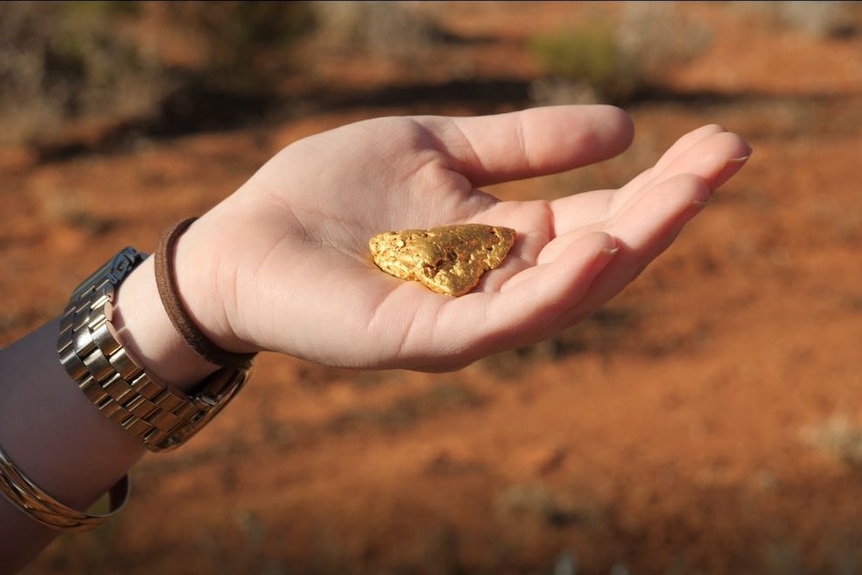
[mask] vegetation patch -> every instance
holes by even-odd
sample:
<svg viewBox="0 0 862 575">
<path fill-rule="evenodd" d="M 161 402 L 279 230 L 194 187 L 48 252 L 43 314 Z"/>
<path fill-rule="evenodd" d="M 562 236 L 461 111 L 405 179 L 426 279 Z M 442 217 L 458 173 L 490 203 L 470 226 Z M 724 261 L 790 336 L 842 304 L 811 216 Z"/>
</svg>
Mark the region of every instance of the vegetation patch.
<svg viewBox="0 0 862 575">
<path fill-rule="evenodd" d="M 821 450 L 853 467 L 862 469 L 862 425 L 853 423 L 849 418 L 837 415 L 830 418 L 821 425 L 807 428 L 802 431 L 802 438 L 804 442 L 816 448 Z"/>
</svg>

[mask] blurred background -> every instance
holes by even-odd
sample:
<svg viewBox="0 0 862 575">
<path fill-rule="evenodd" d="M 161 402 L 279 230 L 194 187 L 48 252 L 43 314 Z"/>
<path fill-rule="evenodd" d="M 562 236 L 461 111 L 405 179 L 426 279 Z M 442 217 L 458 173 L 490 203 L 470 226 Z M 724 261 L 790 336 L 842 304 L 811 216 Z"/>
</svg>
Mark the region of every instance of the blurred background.
<svg viewBox="0 0 862 575">
<path fill-rule="evenodd" d="M 162 230 L 181 217 L 200 214 L 232 192 L 276 151 L 305 136 L 368 117 L 396 114 L 485 114 L 551 104 L 611 103 L 625 108 L 636 121 L 633 147 L 616 159 L 566 174 L 490 187 L 501 198 L 544 200 L 598 188 L 618 187 L 652 164 L 677 137 L 703 124 L 718 123 L 745 136 L 755 155 L 663 256 L 618 298 L 581 324 L 541 344 L 492 356 L 451 374 L 337 370 L 286 357 L 262 356 L 250 387 L 202 434 L 178 452 L 145 458 L 133 474 L 133 497 L 121 517 L 93 533 L 60 537 L 24 574 L 144 573 L 353 574 L 862 574 L 862 207 L 859 166 L 862 155 L 862 3 L 839 2 L 0 2 L 0 319 L 0 347 L 59 314 L 78 281 L 125 244 L 152 251 Z"/>
</svg>

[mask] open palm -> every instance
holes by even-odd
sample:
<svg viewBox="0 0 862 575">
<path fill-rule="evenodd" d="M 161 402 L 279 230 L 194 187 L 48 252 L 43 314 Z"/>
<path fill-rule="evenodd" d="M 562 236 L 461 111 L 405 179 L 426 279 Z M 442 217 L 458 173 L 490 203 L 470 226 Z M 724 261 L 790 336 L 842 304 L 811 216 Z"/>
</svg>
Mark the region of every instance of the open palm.
<svg viewBox="0 0 862 575">
<path fill-rule="evenodd" d="M 482 186 L 565 171 L 617 155 L 630 145 L 632 134 L 631 122 L 621 110 L 604 106 L 567 106 L 480 117 L 391 117 L 358 122 L 299 141 L 281 151 L 237 192 L 195 224 L 220 251 L 219 265 L 209 270 L 223 302 L 222 322 L 244 347 L 279 351 L 330 365 L 369 368 L 405 368 L 432 371 L 455 369 L 493 352 L 539 341 L 583 319 L 624 288 L 671 243 L 686 222 L 704 206 L 712 192 L 739 169 L 751 151 L 740 137 L 714 125 L 701 127 L 678 140 L 655 165 L 619 189 L 580 193 L 552 201 L 501 201 L 481 191 Z M 519 233 L 511 254 L 500 268 L 486 274 L 474 292 L 457 298 L 435 294 L 415 282 L 404 282 L 380 272 L 369 259 L 367 240 L 377 232 L 473 222 L 512 227 Z"/>
</svg>

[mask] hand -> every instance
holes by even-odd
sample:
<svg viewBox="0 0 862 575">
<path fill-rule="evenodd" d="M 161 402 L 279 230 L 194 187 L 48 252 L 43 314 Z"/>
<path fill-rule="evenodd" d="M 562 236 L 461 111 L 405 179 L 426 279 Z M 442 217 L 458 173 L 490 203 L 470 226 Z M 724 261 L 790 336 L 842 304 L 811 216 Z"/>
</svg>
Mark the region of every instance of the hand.
<svg viewBox="0 0 862 575">
<path fill-rule="evenodd" d="M 547 107 L 485 117 L 391 117 L 362 121 L 298 141 L 276 155 L 238 191 L 198 220 L 182 239 L 177 253 L 181 291 L 210 336 L 228 350 L 273 350 L 334 366 L 442 371 L 460 368 L 490 353 L 538 342 L 585 318 L 618 293 L 670 244 L 686 223 L 701 210 L 714 190 L 737 172 L 751 151 L 740 137 L 717 126 L 705 126 L 679 139 L 656 164 L 619 189 L 581 193 L 551 201 L 501 201 L 479 190 L 482 186 L 565 171 L 615 156 L 627 148 L 632 138 L 631 121 L 620 109 L 604 106 Z M 405 282 L 380 272 L 369 259 L 367 240 L 377 232 L 469 222 L 514 227 L 519 236 L 503 266 L 487 273 L 475 291 L 458 299 L 433 293 L 416 282 Z"/>
</svg>

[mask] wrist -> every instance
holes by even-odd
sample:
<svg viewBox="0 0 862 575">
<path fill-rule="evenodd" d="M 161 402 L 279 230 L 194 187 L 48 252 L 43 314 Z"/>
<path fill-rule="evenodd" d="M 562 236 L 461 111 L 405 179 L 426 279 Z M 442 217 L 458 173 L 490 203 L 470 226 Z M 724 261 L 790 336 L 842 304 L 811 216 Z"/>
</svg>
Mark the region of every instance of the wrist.
<svg viewBox="0 0 862 575">
<path fill-rule="evenodd" d="M 219 367 L 205 361 L 191 350 L 176 331 L 161 302 L 156 284 L 152 256 L 145 261 L 120 285 L 115 298 L 112 323 L 120 339 L 133 359 L 154 379 L 182 391 L 189 391 L 205 378 L 216 371 Z"/>
<path fill-rule="evenodd" d="M 231 365 L 233 358 L 222 359 L 223 353 L 239 355 L 253 354 L 262 351 L 239 334 L 237 327 L 243 324 L 238 320 L 237 271 L 245 261 L 234 257 L 237 236 L 228 232 L 236 223 L 236 217 L 231 213 L 226 219 L 211 215 L 217 210 L 213 210 L 188 226 L 178 226 L 172 229 L 171 238 L 163 238 L 160 249 L 168 242 L 174 245 L 162 255 L 161 269 L 157 264 L 157 271 L 168 309 L 175 307 L 173 315 L 178 330 L 186 333 L 186 341 L 206 358 L 219 365 Z M 172 270 L 174 289 L 165 287 Z M 206 346 L 198 347 L 201 336 L 208 341 Z M 197 332 L 190 338 L 189 331 Z"/>
<path fill-rule="evenodd" d="M 90 401 L 107 417 L 138 438 L 152 451 L 172 450 L 186 442 L 226 406 L 246 382 L 252 365 L 250 358 L 229 367 L 207 355 L 191 359 L 189 353 L 199 353 L 198 349 L 179 344 L 179 340 L 188 341 L 184 331 L 175 333 L 166 329 L 166 324 L 176 325 L 170 312 L 174 303 L 159 292 L 159 301 L 170 305 L 166 308 L 154 306 L 152 294 L 163 284 L 154 275 L 138 274 L 123 297 L 119 299 L 119 288 L 148 260 L 133 248 L 127 246 L 94 272 L 75 289 L 63 314 L 57 344 L 61 364 Z M 143 268 L 162 268 L 166 251 L 164 240 L 151 263 Z M 121 307 L 118 322 L 114 313 L 117 305 Z M 153 280 L 158 286 L 152 289 Z"/>
</svg>

